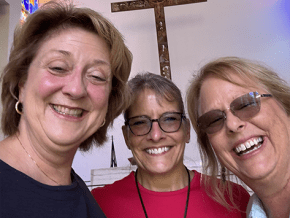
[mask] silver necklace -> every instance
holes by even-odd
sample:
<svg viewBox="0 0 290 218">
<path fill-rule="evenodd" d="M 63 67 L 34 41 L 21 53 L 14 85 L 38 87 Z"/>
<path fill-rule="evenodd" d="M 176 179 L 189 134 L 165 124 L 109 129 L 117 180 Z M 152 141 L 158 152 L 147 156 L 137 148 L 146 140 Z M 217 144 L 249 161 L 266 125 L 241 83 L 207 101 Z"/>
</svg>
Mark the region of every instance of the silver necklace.
<svg viewBox="0 0 290 218">
<path fill-rule="evenodd" d="M 16 137 L 18 140 L 20 144 L 26 153 L 29 157 L 35 164 L 37 167 L 45 176 L 58 185 L 60 185 L 60 184 L 45 173 L 36 162 L 32 157 L 27 151 L 21 142 L 17 135 L 16 136 Z"/>
</svg>

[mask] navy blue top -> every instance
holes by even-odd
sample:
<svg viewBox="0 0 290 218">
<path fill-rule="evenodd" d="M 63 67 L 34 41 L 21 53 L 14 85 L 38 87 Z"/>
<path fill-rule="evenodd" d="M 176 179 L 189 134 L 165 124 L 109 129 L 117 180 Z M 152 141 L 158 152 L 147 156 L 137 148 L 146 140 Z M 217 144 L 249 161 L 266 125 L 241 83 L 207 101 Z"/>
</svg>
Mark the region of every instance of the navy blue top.
<svg viewBox="0 0 290 218">
<path fill-rule="evenodd" d="M 72 180 L 72 184 L 67 186 L 51 186 L 43 184 L 35 180 L 23 173 L 13 168 L 1 160 L 0 161 L 0 218 L 92 218 L 101 218 L 106 217 L 91 194 L 83 180 L 72 170 L 71 174 Z"/>
</svg>

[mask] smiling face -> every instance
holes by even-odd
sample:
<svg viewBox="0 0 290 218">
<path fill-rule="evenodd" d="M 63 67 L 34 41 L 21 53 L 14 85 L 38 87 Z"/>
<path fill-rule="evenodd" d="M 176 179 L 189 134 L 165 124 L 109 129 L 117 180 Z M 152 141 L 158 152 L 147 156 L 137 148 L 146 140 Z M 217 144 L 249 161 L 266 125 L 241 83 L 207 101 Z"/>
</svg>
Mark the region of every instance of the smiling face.
<svg viewBox="0 0 290 218">
<path fill-rule="evenodd" d="M 109 50 L 104 40 L 95 34 L 78 28 L 64 30 L 48 39 L 41 45 L 36 55 L 29 68 L 27 81 L 20 88 L 19 100 L 22 102 L 24 107 L 19 126 L 25 128 L 32 137 L 40 142 L 51 142 L 58 145 L 71 145 L 75 147 L 97 131 L 104 120 L 107 111 L 109 95 L 111 90 L 111 72 L 109 54 Z"/>
<path fill-rule="evenodd" d="M 269 94 L 266 90 L 256 85 L 257 88 L 247 88 L 233 84 L 215 77 L 207 77 L 201 87 L 199 102 L 199 109 L 198 111 L 199 117 L 209 111 L 217 109 L 225 112 L 226 116 L 222 129 L 215 133 L 207 134 L 209 140 L 215 152 L 222 164 L 239 177 L 246 182 L 257 180 L 288 173 L 285 166 L 289 166 L 290 142 L 290 120 L 281 105 L 275 99 L 270 97 L 260 98 L 261 102 L 260 112 L 250 119 L 242 120 L 232 114 L 228 108 L 233 100 L 241 96 L 250 92 L 256 91 L 260 94 Z M 231 76 L 240 84 L 247 85 L 244 81 L 233 75 Z M 252 85 L 255 86 L 254 82 Z"/>
<path fill-rule="evenodd" d="M 183 161 L 185 143 L 189 141 L 190 137 L 190 132 L 189 127 L 183 119 L 180 129 L 176 132 L 170 133 L 166 133 L 161 130 L 157 122 L 153 122 L 151 131 L 147 135 L 141 136 L 136 136 L 131 132 L 127 126 L 123 126 L 123 133 L 128 147 L 132 152 L 140 171 L 145 171 L 151 174 L 157 174 L 171 172 L 174 170 L 184 170 Z M 140 94 L 132 105 L 128 117 L 132 117 L 145 115 L 153 119 L 159 119 L 161 115 L 167 112 L 180 112 L 178 104 L 175 102 L 168 102 L 168 101 L 157 97 L 154 92 L 148 89 L 144 89 Z"/>
</svg>

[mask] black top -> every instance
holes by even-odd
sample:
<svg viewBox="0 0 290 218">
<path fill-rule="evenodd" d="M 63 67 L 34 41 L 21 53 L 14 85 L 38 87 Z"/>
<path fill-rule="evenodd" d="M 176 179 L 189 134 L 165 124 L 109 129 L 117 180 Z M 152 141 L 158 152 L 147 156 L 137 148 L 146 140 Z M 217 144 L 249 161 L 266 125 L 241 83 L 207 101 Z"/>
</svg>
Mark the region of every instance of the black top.
<svg viewBox="0 0 290 218">
<path fill-rule="evenodd" d="M 72 170 L 71 174 L 72 180 L 72 184 L 67 186 L 51 186 L 43 184 L 35 180 L 23 173 L 13 168 L 1 160 L 0 161 L 0 218 L 92 218 L 101 218 L 106 217 L 91 194 L 83 180 Z"/>
</svg>

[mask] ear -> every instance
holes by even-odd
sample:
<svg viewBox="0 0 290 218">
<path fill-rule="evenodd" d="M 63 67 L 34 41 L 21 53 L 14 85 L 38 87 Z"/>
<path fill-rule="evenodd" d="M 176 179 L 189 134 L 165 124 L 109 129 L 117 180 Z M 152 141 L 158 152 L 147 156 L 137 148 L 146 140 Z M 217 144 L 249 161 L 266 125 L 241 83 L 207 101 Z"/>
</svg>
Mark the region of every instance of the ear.
<svg viewBox="0 0 290 218">
<path fill-rule="evenodd" d="M 130 147 L 129 139 L 128 135 L 129 137 L 128 127 L 125 125 L 123 125 L 122 128 L 123 136 L 125 140 L 125 142 L 129 150 L 131 150 Z"/>
<path fill-rule="evenodd" d="M 190 122 L 188 118 L 186 118 L 186 126 L 185 124 L 186 128 L 186 143 L 189 143 L 190 139 Z"/>
</svg>

